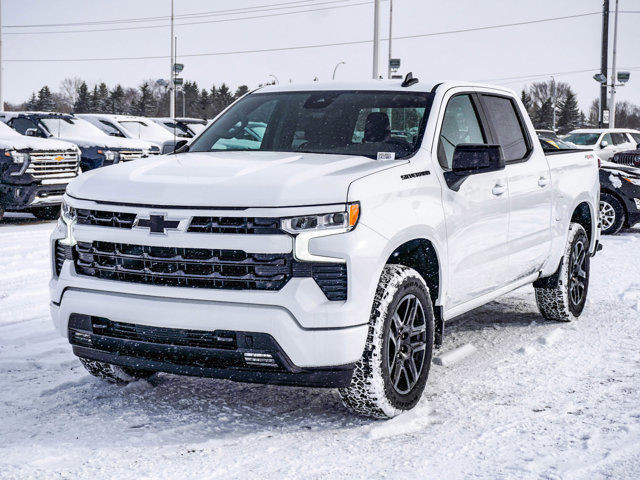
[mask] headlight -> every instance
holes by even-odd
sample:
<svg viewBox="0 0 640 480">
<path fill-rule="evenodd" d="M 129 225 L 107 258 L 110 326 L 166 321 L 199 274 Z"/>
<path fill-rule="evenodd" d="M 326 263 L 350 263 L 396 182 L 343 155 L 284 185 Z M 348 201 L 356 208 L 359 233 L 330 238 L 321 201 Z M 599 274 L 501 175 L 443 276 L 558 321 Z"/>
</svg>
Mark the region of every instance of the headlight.
<svg viewBox="0 0 640 480">
<path fill-rule="evenodd" d="M 5 156 L 10 157 L 11 157 L 14 163 L 19 164 L 23 164 L 29 161 L 30 157 L 28 153 L 24 152 L 12 151 L 5 151 Z"/>
<path fill-rule="evenodd" d="M 323 214 L 318 214 L 286 218 L 281 220 L 281 228 L 285 231 L 294 234 L 309 232 L 332 230 L 333 229 L 341 229 L 345 231 L 351 231 L 356 225 L 360 214 L 359 203 L 345 204 L 345 211 Z"/>
<path fill-rule="evenodd" d="M 621 177 L 625 180 L 635 185 L 640 186 L 640 179 L 629 178 L 627 177 Z"/>
<path fill-rule="evenodd" d="M 119 156 L 118 152 L 107 150 L 98 150 L 97 153 L 103 155 L 105 160 L 111 162 L 116 163 L 119 157 Z"/>
</svg>

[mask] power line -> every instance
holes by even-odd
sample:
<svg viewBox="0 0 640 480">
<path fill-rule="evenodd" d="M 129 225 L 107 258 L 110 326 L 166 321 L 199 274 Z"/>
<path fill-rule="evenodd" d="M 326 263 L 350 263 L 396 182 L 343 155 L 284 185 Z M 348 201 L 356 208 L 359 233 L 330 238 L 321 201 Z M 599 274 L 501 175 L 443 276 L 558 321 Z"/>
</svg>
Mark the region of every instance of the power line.
<svg viewBox="0 0 640 480">
<path fill-rule="evenodd" d="M 402 40 L 445 35 L 509 27 L 568 19 L 577 18 L 595 15 L 599 15 L 600 12 L 588 13 L 566 16 L 512 23 L 462 29 L 422 34 L 400 36 L 394 37 L 394 40 Z M 303 50 L 307 49 L 329 47 L 354 45 L 371 43 L 371 39 L 366 40 L 352 41 L 298 46 L 263 49 L 243 50 L 221 52 L 186 54 L 181 55 L 181 58 L 190 57 L 222 56 L 227 55 L 258 53 L 265 53 L 281 51 Z M 167 59 L 166 55 L 158 56 L 120 57 L 98 58 L 50 59 L 10 59 L 4 61 L 8 62 L 72 62 L 134 60 Z M 382 38 L 381 41 L 387 41 L 389 38 Z"/>
<path fill-rule="evenodd" d="M 321 2 L 318 0 L 297 0 L 282 3 L 262 5 L 229 9 L 175 15 L 175 19 L 239 14 L 249 13 L 255 11 L 266 11 L 286 9 L 301 8 L 303 7 L 345 2 L 351 0 L 337 0 Z M 93 21 L 72 22 L 52 24 L 4 25 L 3 28 L 24 28 L 57 27 L 84 26 L 115 24 L 160 21 L 170 20 L 170 16 L 156 16 L 154 17 L 141 17 L 121 19 Z M 295 4 L 308 4 L 314 1 L 313 5 L 292 5 Z"/>
<path fill-rule="evenodd" d="M 219 23 L 271 17 L 276 17 L 295 14 L 328 10 L 372 4 L 371 0 L 368 1 L 343 5 L 335 5 L 326 7 L 303 10 L 299 10 L 292 12 L 284 12 L 235 18 L 189 22 L 176 23 L 175 26 L 182 26 Z M 123 31 L 164 28 L 169 24 L 163 24 L 161 25 L 151 25 L 131 27 L 110 28 L 104 29 L 80 30 L 50 31 L 20 32 L 11 32 L 5 34 L 7 35 L 28 35 L 51 34 L 87 33 Z M 348 0 L 337 0 L 333 2 L 324 2 L 327 3 L 334 3 L 342 1 L 350 1 Z"/>
</svg>

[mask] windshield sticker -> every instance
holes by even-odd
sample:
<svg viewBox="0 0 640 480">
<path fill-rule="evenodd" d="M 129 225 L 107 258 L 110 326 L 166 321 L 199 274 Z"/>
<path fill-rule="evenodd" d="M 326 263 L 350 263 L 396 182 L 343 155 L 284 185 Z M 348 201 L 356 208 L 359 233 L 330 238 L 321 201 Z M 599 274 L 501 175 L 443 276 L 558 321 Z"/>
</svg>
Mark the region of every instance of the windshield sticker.
<svg viewBox="0 0 640 480">
<path fill-rule="evenodd" d="M 378 161 L 385 160 L 394 160 L 395 158 L 395 152 L 378 152 L 377 155 L 377 159 Z"/>
</svg>

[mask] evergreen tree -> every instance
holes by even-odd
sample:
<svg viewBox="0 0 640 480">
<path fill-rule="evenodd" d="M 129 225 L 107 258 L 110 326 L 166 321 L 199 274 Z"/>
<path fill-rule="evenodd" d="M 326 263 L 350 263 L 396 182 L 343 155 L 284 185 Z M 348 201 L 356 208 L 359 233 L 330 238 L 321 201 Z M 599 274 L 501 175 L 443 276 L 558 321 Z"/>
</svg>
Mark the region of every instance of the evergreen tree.
<svg viewBox="0 0 640 480">
<path fill-rule="evenodd" d="M 205 118 L 203 119 L 211 118 L 210 113 L 209 105 L 210 99 L 207 89 L 202 89 L 198 101 L 198 105 L 197 109 L 199 114 L 198 117 Z"/>
<path fill-rule="evenodd" d="M 140 90 L 140 96 L 138 100 L 134 105 L 134 114 L 141 116 L 152 116 L 156 113 L 157 101 L 154 97 L 149 84 L 146 82 L 141 85 Z"/>
<path fill-rule="evenodd" d="M 560 102 L 559 109 L 559 114 L 557 124 L 558 132 L 562 134 L 567 133 L 579 127 L 580 123 L 580 113 L 575 94 L 569 89 L 566 93 L 564 99 Z"/>
<path fill-rule="evenodd" d="M 108 87 L 103 81 L 98 87 L 97 92 L 96 101 L 97 113 L 108 113 L 110 109 L 110 93 Z"/>
<path fill-rule="evenodd" d="M 56 103 L 50 90 L 48 86 L 44 86 L 39 90 L 37 98 L 37 110 L 50 112 L 56 110 Z"/>
<path fill-rule="evenodd" d="M 535 114 L 535 116 L 533 119 L 533 123 L 536 129 L 552 129 L 553 119 L 553 107 L 551 98 L 547 98 L 549 99 L 545 100 Z"/>
<path fill-rule="evenodd" d="M 245 85 L 240 85 L 236 90 L 234 95 L 234 99 L 238 99 L 245 95 L 245 94 L 249 92 L 249 88 Z"/>
<path fill-rule="evenodd" d="M 89 113 L 91 106 L 91 95 L 85 82 L 81 82 L 83 83 L 78 87 L 77 98 L 74 104 L 73 108 L 75 113 Z"/>
<path fill-rule="evenodd" d="M 31 96 L 27 102 L 25 104 L 25 108 L 30 111 L 33 111 L 38 110 L 38 99 L 34 91 Z"/>
<path fill-rule="evenodd" d="M 122 86 L 118 84 L 109 94 L 109 104 L 107 112 L 114 114 L 122 114 L 126 111 L 125 99 L 125 95 Z"/>
<path fill-rule="evenodd" d="M 530 114 L 532 113 L 533 102 L 531 97 L 528 92 L 524 89 L 523 89 L 521 93 L 521 100 L 527 112 Z"/>
<path fill-rule="evenodd" d="M 191 117 L 201 117 L 200 113 L 198 109 L 199 91 L 198 86 L 196 82 L 192 82 L 186 81 L 183 86 L 185 103 L 186 105 L 186 116 Z"/>
</svg>

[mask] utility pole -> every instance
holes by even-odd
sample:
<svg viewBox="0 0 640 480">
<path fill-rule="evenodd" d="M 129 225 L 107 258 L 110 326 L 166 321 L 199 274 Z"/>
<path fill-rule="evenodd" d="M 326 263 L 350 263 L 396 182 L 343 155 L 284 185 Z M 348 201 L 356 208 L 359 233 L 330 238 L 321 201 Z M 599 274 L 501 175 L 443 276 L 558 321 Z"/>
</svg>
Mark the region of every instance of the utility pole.
<svg viewBox="0 0 640 480">
<path fill-rule="evenodd" d="M 552 82 L 552 129 L 555 134 L 556 131 L 556 114 L 557 102 L 556 85 L 554 76 L 551 76 Z"/>
<path fill-rule="evenodd" d="M 600 73 L 604 76 L 605 81 L 601 83 L 600 92 L 599 128 L 605 128 L 604 116 L 604 112 L 607 108 L 608 59 L 609 13 L 610 4 L 609 0 L 604 0 L 603 5 L 602 37 L 601 58 L 601 69 Z"/>
<path fill-rule="evenodd" d="M 617 44 L 618 18 L 618 14 L 619 0 L 616 0 L 615 8 L 614 25 L 614 30 L 613 51 L 612 60 L 611 89 L 611 95 L 609 109 L 610 107 L 610 119 L 609 128 L 615 128 L 615 99 L 616 89 L 617 75 L 616 66 Z"/>
<path fill-rule="evenodd" d="M 387 74 L 387 78 L 390 79 L 392 74 L 391 69 L 392 47 L 392 41 L 393 7 L 393 0 L 389 0 L 389 31 L 388 50 L 388 54 L 387 65 L 388 69 Z"/>
<path fill-rule="evenodd" d="M 169 117 L 174 119 L 175 115 L 175 86 L 174 81 L 175 77 L 174 68 L 174 0 L 171 0 L 171 30 L 170 41 L 171 45 L 170 54 L 170 73 L 169 80 L 170 78 L 169 91 Z"/>
<path fill-rule="evenodd" d="M 379 27 L 380 5 L 380 0 L 375 0 L 374 5 L 374 24 L 373 47 L 373 61 L 372 78 L 377 79 L 379 74 L 378 61 L 379 57 L 378 53 L 379 47 Z"/>
</svg>

